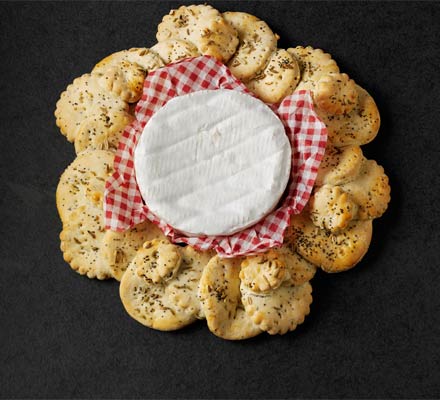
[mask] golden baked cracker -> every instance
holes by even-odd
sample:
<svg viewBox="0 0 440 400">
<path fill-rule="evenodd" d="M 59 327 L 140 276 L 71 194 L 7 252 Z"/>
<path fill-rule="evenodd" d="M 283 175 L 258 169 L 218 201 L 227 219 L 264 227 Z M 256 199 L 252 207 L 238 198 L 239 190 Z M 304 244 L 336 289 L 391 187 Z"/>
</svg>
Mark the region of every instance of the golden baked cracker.
<svg viewBox="0 0 440 400">
<path fill-rule="evenodd" d="M 55 112 L 56 122 L 62 133 L 71 143 L 75 140 L 78 128 L 90 115 L 98 115 L 104 111 L 109 112 L 123 112 L 128 111 L 128 104 L 110 91 L 102 87 L 99 83 L 99 76 L 89 74 L 85 74 L 74 80 L 61 95 L 57 103 Z"/>
<path fill-rule="evenodd" d="M 127 112 L 123 111 L 108 112 L 104 109 L 94 114 L 90 115 L 80 124 L 76 133 L 74 142 L 75 150 L 77 154 L 86 150 L 107 150 L 116 151 L 122 134 L 126 126 L 130 124 L 135 118 Z"/>
<path fill-rule="evenodd" d="M 358 215 L 359 220 L 379 218 L 387 209 L 390 198 L 390 191 L 389 180 L 382 166 L 378 165 L 375 160 L 366 160 L 363 165 L 358 177 L 354 181 L 343 184 L 341 187 L 345 192 L 349 193 L 352 198 L 359 206 Z"/>
<path fill-rule="evenodd" d="M 184 248 L 171 244 L 167 239 L 155 240 L 147 242 L 139 249 L 122 277 L 120 285 L 120 295 L 123 305 L 130 316 L 142 324 L 151 328 L 166 331 L 179 329 L 202 317 L 200 302 L 197 296 L 197 286 L 204 267 L 212 256 L 212 252 L 199 252 L 188 246 Z"/>
<path fill-rule="evenodd" d="M 357 217 L 358 208 L 357 204 L 348 193 L 343 190 L 340 186 L 325 185 L 315 189 L 315 190 L 309 201 L 310 216 L 314 224 L 322 229 L 326 229 L 334 233 L 345 229 L 351 221 Z"/>
<path fill-rule="evenodd" d="M 313 93 L 314 101 L 317 107 L 329 114 L 346 114 L 352 111 L 358 100 L 358 91 L 357 93 L 355 82 L 344 73 L 330 73 L 326 75 L 323 75 L 317 82 Z"/>
<path fill-rule="evenodd" d="M 147 73 L 162 67 L 164 66 L 164 64 L 159 56 L 154 52 L 146 48 L 131 48 L 131 49 L 119 51 L 111 54 L 100 61 L 96 64 L 92 71 L 93 74 L 102 75 L 110 68 L 115 67 L 120 67 L 123 62 L 134 64 L 140 67 L 143 71 Z"/>
<path fill-rule="evenodd" d="M 364 157 L 361 148 L 358 146 L 335 147 L 328 145 L 324 156 L 319 167 L 317 177 L 315 181 L 315 186 L 321 186 L 327 184 L 334 185 L 338 185 L 352 181 L 358 176 L 365 158 Z"/>
<path fill-rule="evenodd" d="M 203 311 L 209 328 L 215 335 L 224 339 L 233 340 L 240 340 L 252 337 L 257 335 L 262 332 L 252 321 L 245 311 L 241 302 L 240 287 L 240 278 L 239 278 L 241 258 L 227 259 L 222 259 L 215 255 L 209 262 L 203 271 L 199 285 L 199 295 Z"/>
<path fill-rule="evenodd" d="M 296 252 L 296 246 L 294 243 L 290 243 L 286 240 L 284 244 L 280 248 L 274 249 L 278 254 L 284 258 L 284 262 L 287 269 L 288 277 L 285 282 L 290 285 L 299 286 L 311 280 L 314 276 L 317 270 L 316 266 L 312 264 L 305 259 Z"/>
<path fill-rule="evenodd" d="M 292 94 L 297 85 L 300 78 L 300 72 L 298 64 L 293 56 L 285 50 L 281 49 L 277 49 L 271 56 L 267 65 L 255 78 L 246 83 L 246 86 L 262 100 L 267 103 L 279 103 L 285 96 Z"/>
<path fill-rule="evenodd" d="M 229 25 L 222 16 L 219 11 L 208 5 L 192 5 L 188 6 L 182 6 L 166 15 L 158 26 L 157 37 L 158 42 L 162 42 L 171 39 L 177 39 L 189 42 L 196 47 L 201 54 L 212 56 L 225 63 L 229 60 L 236 50 L 238 43 L 238 38 L 237 33 L 234 28 Z"/>
<path fill-rule="evenodd" d="M 239 39 L 239 46 L 232 58 L 228 61 L 228 66 L 233 74 L 239 79 L 243 81 L 247 81 L 252 79 L 258 75 L 266 66 L 272 54 L 276 49 L 277 43 L 277 37 L 265 22 L 250 14 L 242 12 L 226 12 L 222 15 L 228 23 L 237 31 Z"/>
<path fill-rule="evenodd" d="M 316 86 L 321 77 L 330 73 L 339 73 L 339 68 L 335 62 L 328 53 L 324 53 L 321 49 L 315 49 L 310 46 L 305 47 L 297 46 L 286 50 L 295 57 L 299 65 L 301 73 L 301 78 L 296 90 L 313 90 Z"/>
<path fill-rule="evenodd" d="M 165 237 L 158 227 L 149 221 L 145 221 L 126 231 L 119 232 L 107 230 L 104 236 L 100 247 L 99 254 L 102 263 L 108 266 L 112 273 L 112 275 L 116 280 L 120 281 L 129 264 L 135 256 L 137 251 L 146 241 L 150 241 L 157 238 L 161 239 Z"/>
<path fill-rule="evenodd" d="M 143 84 L 147 73 L 138 64 L 125 61 L 121 61 L 119 65 L 108 68 L 100 77 L 99 82 L 101 86 L 115 94 L 123 100 L 129 103 L 137 102 L 142 97 Z"/>
<path fill-rule="evenodd" d="M 57 187 L 56 196 L 56 201 L 57 207 L 60 217 L 63 222 L 67 221 L 71 212 L 75 211 L 79 206 L 87 206 L 87 208 L 96 208 L 101 210 L 102 208 L 106 180 L 110 177 L 113 172 L 113 167 L 114 153 L 103 150 L 92 150 L 80 153 L 77 157 L 66 169 L 61 176 Z"/>
<path fill-rule="evenodd" d="M 289 276 L 285 262 L 283 257 L 281 257 L 273 248 L 264 253 L 246 257 L 241 264 L 241 270 L 239 275 L 241 282 L 250 288 L 254 293 L 261 293 L 276 289 L 281 286 L 281 284 L 289 278 Z"/>
<path fill-rule="evenodd" d="M 195 57 L 200 55 L 200 54 L 196 47 L 191 43 L 186 41 L 175 39 L 171 39 L 159 42 L 152 47 L 151 50 L 158 54 L 161 58 L 166 64 L 172 63 L 190 57 Z"/>
<path fill-rule="evenodd" d="M 289 241 L 295 243 L 298 253 L 307 260 L 320 268 L 326 272 L 339 272 L 347 270 L 355 266 L 363 257 L 366 253 L 370 244 L 372 235 L 372 220 L 360 221 L 353 221 L 341 232 L 335 233 L 319 228 L 313 224 L 308 213 L 304 211 L 298 215 L 292 215 Z"/>
<path fill-rule="evenodd" d="M 160 58 L 155 52 L 145 48 L 132 48 L 128 50 L 123 50 L 112 54 L 106 57 L 95 66 L 92 73 L 99 76 L 99 81 L 100 85 L 118 96 L 125 101 L 132 103 L 137 102 L 141 97 L 146 74 L 165 65 Z"/>
<path fill-rule="evenodd" d="M 69 214 L 68 219 L 64 222 L 62 232 L 60 233 L 61 247 L 65 261 L 69 263 L 72 269 L 82 275 L 86 275 L 89 278 L 107 279 L 112 277 L 111 271 L 105 264 L 101 263 L 98 254 L 99 250 L 105 231 L 102 208 L 82 206 Z"/>
<path fill-rule="evenodd" d="M 255 324 L 261 329 L 272 335 L 279 334 L 284 334 L 295 329 L 299 324 L 303 323 L 305 318 L 310 312 L 310 305 L 312 302 L 312 288 L 309 282 L 304 283 L 299 286 L 293 286 L 285 284 L 276 289 L 263 293 L 256 293 L 242 281 L 240 287 L 243 302 L 246 312 Z"/>
<path fill-rule="evenodd" d="M 358 100 L 352 111 L 347 114 L 335 115 L 326 113 L 318 108 L 315 111 L 327 127 L 328 135 L 329 140 L 333 146 L 338 147 L 350 145 L 363 145 L 372 141 L 377 135 L 380 125 L 380 115 L 373 98 L 360 86 L 356 85 L 356 89 L 358 93 Z"/>
</svg>

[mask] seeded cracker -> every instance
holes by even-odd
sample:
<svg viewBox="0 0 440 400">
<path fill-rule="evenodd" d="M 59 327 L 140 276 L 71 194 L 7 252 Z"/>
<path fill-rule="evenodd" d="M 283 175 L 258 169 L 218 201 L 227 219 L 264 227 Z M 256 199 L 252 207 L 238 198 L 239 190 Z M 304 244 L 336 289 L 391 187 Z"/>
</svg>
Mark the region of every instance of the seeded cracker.
<svg viewBox="0 0 440 400">
<path fill-rule="evenodd" d="M 107 279 L 112 277 L 112 274 L 108 267 L 100 262 L 98 255 L 99 250 L 105 231 L 103 217 L 103 211 L 98 208 L 89 208 L 85 206 L 81 206 L 71 213 L 63 225 L 63 229 L 60 234 L 61 246 L 60 246 L 64 256 L 64 260 L 70 264 L 71 268 L 80 274 L 85 275 L 89 278 Z"/>
<path fill-rule="evenodd" d="M 65 222 L 69 219 L 69 215 L 79 207 L 84 205 L 88 209 L 95 208 L 102 211 L 103 205 L 105 183 L 108 178 L 113 172 L 113 163 L 114 155 L 111 151 L 97 150 L 92 150 L 79 154 L 76 158 L 63 173 L 58 184 L 56 194 L 56 203 L 61 220 Z"/>
<path fill-rule="evenodd" d="M 300 286 L 309 281 L 313 278 L 316 272 L 317 267 L 309 262 L 297 253 L 295 244 L 289 243 L 286 241 L 281 248 L 275 249 L 276 252 L 283 258 L 287 269 L 288 275 L 286 281 L 287 285 Z"/>
<path fill-rule="evenodd" d="M 301 78 L 296 90 L 313 90 L 316 86 L 321 77 L 330 73 L 339 73 L 339 68 L 336 63 L 329 54 L 325 53 L 320 49 L 315 49 L 309 46 L 306 47 L 299 46 L 287 49 L 287 51 L 295 57 L 299 65 L 301 73 Z"/>
<path fill-rule="evenodd" d="M 329 114 L 346 114 L 352 111 L 358 100 L 358 91 L 357 93 L 355 82 L 344 73 L 330 73 L 323 76 L 318 80 L 314 93 L 314 100 L 317 107 Z"/>
<path fill-rule="evenodd" d="M 390 188 L 388 178 L 384 171 L 383 167 L 379 165 L 373 160 L 366 160 L 364 163 L 357 179 L 351 182 L 341 185 L 341 188 L 350 195 L 359 206 L 357 217 L 360 219 L 372 219 L 380 217 L 386 211 L 390 198 Z"/>
<path fill-rule="evenodd" d="M 86 150 L 107 150 L 116 151 L 118 146 L 121 135 L 127 125 L 131 123 L 135 118 L 125 111 L 107 112 L 98 110 L 95 114 L 88 116 L 79 126 L 75 136 L 74 146 L 77 154 Z"/>
<path fill-rule="evenodd" d="M 86 74 L 74 80 L 61 95 L 56 107 L 55 114 L 57 125 L 70 142 L 74 142 L 80 126 L 90 115 L 96 115 L 107 114 L 113 112 L 123 112 L 128 111 L 128 104 L 110 91 L 102 87 L 99 83 L 99 77 L 95 75 Z"/>
<path fill-rule="evenodd" d="M 174 39 L 170 39 L 158 43 L 151 48 L 151 51 L 153 51 L 159 55 L 163 61 L 167 64 L 178 61 L 185 58 L 199 56 L 200 54 L 196 47 L 192 44 L 186 41 Z"/>
<path fill-rule="evenodd" d="M 271 249 L 264 254 L 246 257 L 246 258 L 241 264 L 240 279 L 242 283 L 256 293 L 264 293 L 276 289 L 281 286 L 281 284 L 289 278 L 287 267 L 283 257 L 280 257 L 278 253 L 275 250 Z"/>
<path fill-rule="evenodd" d="M 240 288 L 243 302 L 246 312 L 255 324 L 261 329 L 272 335 L 279 334 L 284 334 L 295 329 L 299 324 L 303 323 L 305 318 L 310 312 L 310 305 L 312 302 L 312 286 L 307 282 L 299 286 L 292 286 L 285 284 L 278 288 L 265 293 L 256 293 L 252 290 L 242 281 Z"/>
<path fill-rule="evenodd" d="M 347 227 L 351 220 L 357 219 L 358 206 L 351 196 L 338 186 L 324 185 L 316 190 L 309 201 L 310 216 L 314 224 L 322 229 L 326 229 L 334 233 L 339 232 Z"/>
<path fill-rule="evenodd" d="M 337 115 L 327 114 L 318 108 L 315 110 L 321 119 L 326 124 L 328 132 L 329 139 L 333 145 L 337 147 L 351 145 L 363 145 L 372 141 L 376 136 L 380 126 L 380 115 L 376 105 L 372 97 L 363 89 L 356 84 L 356 89 L 358 93 L 358 100 L 352 111 L 347 114 Z"/>
<path fill-rule="evenodd" d="M 265 22 L 252 15 L 241 12 L 226 12 L 222 15 L 230 25 L 238 32 L 239 40 L 239 47 L 229 62 L 228 66 L 233 74 L 239 79 L 245 82 L 256 77 L 260 71 L 264 70 L 272 54 L 276 49 L 277 41 L 277 37 Z"/>
<path fill-rule="evenodd" d="M 203 269 L 213 254 L 209 252 L 200 253 L 188 246 L 184 248 L 171 244 L 167 239 L 146 242 L 137 252 L 135 257 L 129 265 L 121 280 L 120 289 L 120 297 L 125 308 L 132 318 L 151 328 L 166 331 L 179 329 L 195 321 L 203 316 L 197 296 L 197 287 Z"/>
<path fill-rule="evenodd" d="M 162 61 L 156 53 L 145 48 L 132 48 L 132 49 L 120 51 L 112 54 L 100 61 L 94 68 L 92 73 L 100 77 L 99 82 L 102 87 L 112 92 L 125 101 L 132 103 L 137 102 L 140 98 L 142 94 L 143 84 L 147 73 L 159 68 L 164 65 Z"/>
<path fill-rule="evenodd" d="M 361 148 L 357 146 L 335 147 L 328 145 L 323 159 L 319 167 L 318 174 L 315 182 L 315 186 L 321 186 L 325 184 L 338 185 L 352 181 L 358 176 L 361 168 L 365 159 L 362 152 Z"/>
<path fill-rule="evenodd" d="M 225 63 L 229 60 L 236 50 L 238 43 L 238 39 L 236 31 L 229 25 L 218 11 L 212 7 L 207 5 L 193 5 L 189 6 L 182 6 L 176 10 L 172 10 L 169 15 L 164 16 L 163 21 L 159 24 L 156 37 L 159 43 L 171 39 L 177 39 L 189 42 L 197 48 L 200 54 L 212 56 Z"/>
<path fill-rule="evenodd" d="M 240 280 L 239 276 L 241 259 L 237 258 L 233 259 L 220 259 L 217 255 L 210 261 L 203 271 L 199 286 L 199 295 L 205 317 L 210 331 L 220 338 L 231 340 L 240 340 L 256 336 L 261 333 L 261 329 L 252 322 L 251 318 L 247 315 L 241 302 L 240 285 Z"/>
<path fill-rule="evenodd" d="M 339 272 L 347 270 L 355 266 L 363 257 L 366 253 L 370 244 L 372 235 L 372 220 L 360 221 L 353 221 L 341 232 L 337 234 L 331 232 L 317 227 L 313 224 L 307 211 L 303 211 L 301 214 L 292 216 L 291 221 L 291 236 L 288 240 L 296 243 L 298 253 L 307 260 L 327 272 Z"/>
<path fill-rule="evenodd" d="M 120 281 L 129 264 L 133 259 L 138 251 L 146 241 L 150 241 L 157 238 L 164 239 L 164 235 L 159 228 L 149 221 L 146 221 L 137 225 L 133 228 L 123 232 L 117 232 L 109 230 L 106 231 L 100 247 L 99 256 L 104 264 L 112 271 L 112 275 L 116 280 Z"/>
<path fill-rule="evenodd" d="M 293 93 L 300 79 L 300 72 L 298 64 L 293 56 L 285 50 L 281 49 L 277 49 L 272 55 L 265 69 L 256 75 L 257 76 L 245 85 L 262 100 L 267 103 L 278 103 L 285 97 Z"/>
</svg>

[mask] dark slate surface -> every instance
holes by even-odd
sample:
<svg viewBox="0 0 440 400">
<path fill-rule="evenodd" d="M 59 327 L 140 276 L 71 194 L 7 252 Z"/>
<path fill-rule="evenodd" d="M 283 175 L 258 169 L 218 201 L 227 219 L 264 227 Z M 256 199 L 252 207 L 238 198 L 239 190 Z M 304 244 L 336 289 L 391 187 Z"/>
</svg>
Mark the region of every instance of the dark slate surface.
<svg viewBox="0 0 440 400">
<path fill-rule="evenodd" d="M 363 148 L 366 155 L 380 162 L 389 174 L 394 198 L 386 215 L 374 223 L 375 233 L 368 255 L 356 269 L 339 275 L 318 274 L 313 281 L 314 299 L 311 315 L 299 329 L 282 337 L 263 336 L 241 343 L 225 342 L 211 335 L 203 322 L 173 334 L 150 331 L 128 317 L 118 298 L 118 283 L 92 281 L 73 273 L 61 257 L 58 235 L 61 227 L 56 211 L 54 195 L 59 176 L 74 157 L 73 148 L 57 130 L 52 116 L 59 93 L 76 77 L 90 70 L 99 59 L 122 48 L 153 45 L 157 22 L 177 3 L 159 2 L 0 3 L 1 204 L 0 213 L 0 397 L 23 398 L 220 397 L 426 398 L 440 397 L 440 288 L 438 276 L 440 249 L 438 194 L 439 190 L 439 72 L 440 3 L 225 2 L 212 3 L 221 10 L 244 10 L 265 19 L 281 37 L 280 46 L 304 44 L 323 48 L 334 56 L 341 68 L 374 95 L 384 120 L 377 141 Z"/>
</svg>

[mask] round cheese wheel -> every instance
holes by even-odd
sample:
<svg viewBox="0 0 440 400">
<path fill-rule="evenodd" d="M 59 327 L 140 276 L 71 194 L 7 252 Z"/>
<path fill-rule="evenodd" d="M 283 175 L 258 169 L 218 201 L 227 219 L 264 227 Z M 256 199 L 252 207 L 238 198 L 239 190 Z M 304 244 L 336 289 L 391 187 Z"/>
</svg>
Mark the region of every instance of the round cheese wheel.
<svg viewBox="0 0 440 400">
<path fill-rule="evenodd" d="M 276 207 L 287 185 L 290 174 L 291 160 L 291 147 L 282 122 L 268 106 L 252 96 L 232 90 L 204 90 L 174 98 L 154 114 L 145 127 L 135 150 L 134 162 L 137 182 L 144 200 L 150 211 L 179 231 L 187 235 L 229 235 L 255 224 Z"/>
</svg>

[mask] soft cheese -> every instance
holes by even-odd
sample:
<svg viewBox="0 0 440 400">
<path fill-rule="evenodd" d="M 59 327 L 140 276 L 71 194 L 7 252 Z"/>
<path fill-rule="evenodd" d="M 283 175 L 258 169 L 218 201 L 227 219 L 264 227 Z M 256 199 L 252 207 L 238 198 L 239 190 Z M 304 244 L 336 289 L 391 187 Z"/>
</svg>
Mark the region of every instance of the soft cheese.
<svg viewBox="0 0 440 400">
<path fill-rule="evenodd" d="M 253 225 L 273 210 L 279 201 L 286 187 L 290 175 L 291 157 L 290 144 L 281 121 L 263 102 L 248 95 L 233 90 L 205 90 L 174 98 L 154 114 L 145 127 L 135 150 L 134 162 L 137 182 L 142 196 L 150 211 L 179 231 L 189 235 L 228 235 Z"/>
</svg>

